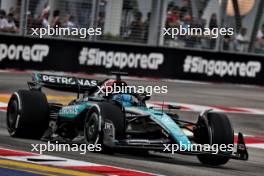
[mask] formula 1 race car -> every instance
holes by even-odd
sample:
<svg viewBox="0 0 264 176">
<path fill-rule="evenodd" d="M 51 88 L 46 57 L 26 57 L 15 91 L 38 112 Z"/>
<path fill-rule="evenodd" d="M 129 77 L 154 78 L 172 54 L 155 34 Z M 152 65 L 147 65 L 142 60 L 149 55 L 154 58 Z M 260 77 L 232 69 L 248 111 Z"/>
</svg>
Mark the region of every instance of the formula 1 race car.
<svg viewBox="0 0 264 176">
<path fill-rule="evenodd" d="M 215 153 L 203 150 L 199 151 L 194 151 L 189 147 L 193 144 L 224 145 L 234 145 L 234 133 L 230 122 L 225 114 L 216 113 L 209 110 L 201 113 L 197 118 L 197 122 L 195 123 L 184 120 L 177 115 L 180 107 L 170 105 L 166 108 L 148 107 L 145 102 L 151 98 L 143 93 L 111 93 L 107 95 L 100 90 L 105 90 L 113 85 L 118 86 L 128 86 L 121 78 L 121 73 L 116 73 L 116 79 L 107 79 L 103 81 L 76 77 L 34 73 L 32 81 L 28 83 L 29 90 L 19 90 L 13 93 L 8 103 L 7 116 L 7 126 L 9 133 L 12 137 L 30 138 L 41 139 L 47 141 L 71 142 L 81 137 L 86 144 L 101 144 L 102 152 L 109 153 L 124 149 L 130 149 L 144 151 L 171 152 L 176 143 L 181 148 L 185 145 L 185 150 L 173 150 L 179 154 L 196 155 L 202 164 L 217 165 L 221 165 L 227 163 L 229 159 L 248 160 L 248 154 L 242 133 L 239 132 L 236 151 L 231 151 L 226 149 Z M 73 100 L 66 106 L 61 104 L 48 102 L 46 96 L 42 91 L 43 87 L 57 90 L 77 93 L 77 98 Z"/>
</svg>

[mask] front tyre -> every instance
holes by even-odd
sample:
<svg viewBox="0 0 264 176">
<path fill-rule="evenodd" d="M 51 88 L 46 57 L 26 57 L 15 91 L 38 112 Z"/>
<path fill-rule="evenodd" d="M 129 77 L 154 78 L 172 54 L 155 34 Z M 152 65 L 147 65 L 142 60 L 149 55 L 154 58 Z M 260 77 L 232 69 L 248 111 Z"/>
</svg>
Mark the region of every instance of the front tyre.
<svg viewBox="0 0 264 176">
<path fill-rule="evenodd" d="M 99 130 L 99 114 L 96 112 L 92 112 L 85 120 L 84 134 L 85 136 L 86 141 L 88 144 L 92 144 L 97 145 L 100 139 L 101 142 L 102 135 L 100 135 Z"/>
<path fill-rule="evenodd" d="M 225 114 L 215 113 L 209 112 L 205 118 L 201 118 L 198 120 L 196 128 L 194 130 L 194 139 L 196 143 L 213 145 L 214 144 L 219 144 L 217 145 L 225 144 L 226 146 L 235 144 L 234 143 L 234 136 L 233 129 L 229 120 Z M 214 165 L 214 166 L 226 164 L 229 160 L 229 156 L 233 153 L 229 151 L 219 152 L 228 156 L 222 156 L 210 154 L 201 154 L 197 155 L 198 158 L 201 163 L 210 165 Z"/>
<path fill-rule="evenodd" d="M 99 119 L 99 112 L 94 110 L 85 118 L 84 134 L 85 140 L 88 145 L 93 144 L 95 149 L 96 149 L 100 152 L 106 154 L 112 154 L 113 152 L 110 147 L 105 146 L 103 142 L 103 132 L 101 131 L 99 131 L 100 120 Z M 100 151 L 98 150 L 99 146 L 101 150 Z"/>
<path fill-rule="evenodd" d="M 109 102 L 103 102 L 99 103 L 88 111 L 84 123 L 84 134 L 85 140 L 88 145 L 92 144 L 96 147 L 97 144 L 101 145 L 101 153 L 111 154 L 113 153 L 113 149 L 111 148 L 111 144 L 106 145 L 104 140 L 107 135 L 103 133 L 105 133 L 104 129 L 104 125 L 106 121 L 110 122 L 113 124 L 113 128 L 114 138 L 118 140 L 124 138 L 125 132 L 125 118 L 121 108 L 114 104 Z M 110 143 L 113 141 L 107 141 Z"/>
</svg>

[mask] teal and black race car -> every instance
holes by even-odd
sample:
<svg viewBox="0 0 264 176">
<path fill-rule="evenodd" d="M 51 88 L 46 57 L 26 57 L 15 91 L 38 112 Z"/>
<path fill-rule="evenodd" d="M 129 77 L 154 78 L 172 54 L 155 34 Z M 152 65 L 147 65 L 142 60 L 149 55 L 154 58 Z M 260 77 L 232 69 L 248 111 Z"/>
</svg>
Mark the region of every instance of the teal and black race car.
<svg viewBox="0 0 264 176">
<path fill-rule="evenodd" d="M 127 86 L 118 73 L 116 79 L 107 79 L 102 81 L 76 77 L 34 73 L 32 81 L 28 83 L 29 90 L 19 90 L 13 93 L 8 104 L 7 115 L 7 125 L 9 133 L 12 137 L 30 138 L 41 139 L 47 141 L 72 142 L 80 139 L 87 144 L 101 145 L 102 152 L 109 153 L 124 149 L 144 151 L 145 152 L 151 151 L 173 153 L 175 152 L 188 155 L 196 155 L 202 163 L 212 165 L 221 165 L 227 163 L 229 159 L 248 160 L 248 155 L 247 150 L 244 142 L 243 135 L 239 132 L 236 152 L 225 148 L 215 153 L 210 150 L 193 150 L 192 145 L 201 146 L 207 145 L 212 146 L 233 146 L 234 142 L 234 134 L 231 123 L 225 114 L 216 113 L 209 110 L 202 113 L 197 117 L 197 122 L 190 122 L 176 115 L 180 108 L 170 105 L 165 108 L 149 107 L 145 103 L 151 98 L 143 93 L 114 93 L 106 94 L 99 90 L 104 90 L 114 85 L 122 87 Z M 48 102 L 46 96 L 42 91 L 43 87 L 57 90 L 77 93 L 77 97 L 67 105 Z M 176 151 L 175 146 L 179 146 Z"/>
</svg>

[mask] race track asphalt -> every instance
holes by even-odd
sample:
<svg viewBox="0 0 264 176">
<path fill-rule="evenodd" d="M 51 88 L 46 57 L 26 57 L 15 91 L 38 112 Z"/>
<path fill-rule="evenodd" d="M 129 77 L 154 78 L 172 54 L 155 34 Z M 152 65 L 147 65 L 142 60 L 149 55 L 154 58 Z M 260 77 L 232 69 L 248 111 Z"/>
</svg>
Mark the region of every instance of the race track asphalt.
<svg viewBox="0 0 264 176">
<path fill-rule="evenodd" d="M 193 156 L 173 155 L 154 153 L 147 157 L 143 156 L 137 156 L 129 154 L 120 154 L 108 155 L 88 152 L 85 156 L 78 153 L 60 152 L 50 152 L 46 154 L 68 158 L 82 160 L 91 162 L 128 168 L 155 173 L 164 175 L 175 176 L 195 175 L 200 176 L 222 176 L 263 175 L 264 169 L 264 149 L 259 149 L 249 148 L 249 160 L 245 162 L 243 161 L 231 160 L 226 165 L 218 167 L 212 167 L 203 165 Z M 168 94 L 154 95 L 151 100 L 163 101 L 169 101 L 202 105 L 216 105 L 264 109 L 264 100 L 263 87 L 246 86 L 227 84 L 205 84 L 189 82 L 175 81 L 147 80 L 128 80 L 128 83 L 133 84 L 146 86 L 147 85 L 168 85 Z M 264 137 L 264 115 L 232 114 L 228 114 L 233 126 L 235 132 L 241 131 L 246 134 Z M 0 112 L 0 147 L 30 151 L 31 143 L 39 143 L 39 141 L 13 138 L 10 138 L 6 130 L 5 117 L 5 112 Z M 12 93 L 14 90 L 27 87 L 26 81 L 29 81 L 31 77 L 28 73 L 0 73 L 0 93 Z M 182 112 L 179 114 L 187 119 L 195 121 L 198 113 L 190 112 Z M 51 91 L 47 91 L 48 94 L 64 94 Z"/>
</svg>

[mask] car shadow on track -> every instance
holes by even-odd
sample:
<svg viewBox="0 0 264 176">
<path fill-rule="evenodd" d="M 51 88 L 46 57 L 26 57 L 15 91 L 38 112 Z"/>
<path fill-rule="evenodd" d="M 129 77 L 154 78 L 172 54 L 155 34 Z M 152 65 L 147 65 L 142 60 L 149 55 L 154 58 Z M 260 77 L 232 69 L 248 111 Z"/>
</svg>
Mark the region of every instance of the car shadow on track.
<svg viewBox="0 0 264 176">
<path fill-rule="evenodd" d="M 125 152 L 127 153 L 121 152 L 123 153 L 116 153 L 113 155 L 111 156 L 114 156 L 127 159 L 132 159 L 144 161 L 158 162 L 166 164 L 170 164 L 177 165 L 186 166 L 190 167 L 190 166 L 202 168 L 211 168 L 223 170 L 229 169 L 227 170 L 231 171 L 229 170 L 236 171 L 244 171 L 239 169 L 231 167 L 229 164 L 220 166 L 213 166 L 209 165 L 201 164 L 196 157 L 197 156 L 186 156 L 178 154 L 174 155 L 174 156 L 166 154 L 158 153 L 149 153 L 147 156 L 146 154 L 142 155 L 141 154 L 140 152 L 136 154 L 136 153 L 131 154 L 133 153 Z"/>
</svg>

